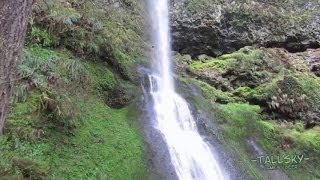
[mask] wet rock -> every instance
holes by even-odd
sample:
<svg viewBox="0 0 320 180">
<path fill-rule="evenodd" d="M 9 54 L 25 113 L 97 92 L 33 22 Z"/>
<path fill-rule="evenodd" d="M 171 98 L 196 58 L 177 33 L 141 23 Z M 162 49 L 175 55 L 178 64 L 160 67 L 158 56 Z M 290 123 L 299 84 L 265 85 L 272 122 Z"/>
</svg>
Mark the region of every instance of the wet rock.
<svg viewBox="0 0 320 180">
<path fill-rule="evenodd" d="M 312 72 L 317 76 L 319 77 L 320 75 L 320 64 L 318 63 L 319 64 L 315 64 L 311 66 L 311 72 Z"/>
<path fill-rule="evenodd" d="M 203 55 L 200 55 L 196 58 L 200 61 L 204 61 L 209 60 L 214 58 L 205 54 L 201 54 Z"/>
<path fill-rule="evenodd" d="M 297 59 L 308 64 L 310 71 L 316 75 L 316 76 L 320 77 L 320 49 L 308 49 L 304 52 L 296 53 L 292 54 L 292 57 Z"/>
<path fill-rule="evenodd" d="M 320 47 L 320 16 L 318 12 L 320 8 L 319 2 L 315 0 L 300 2 L 290 2 L 286 3 L 282 1 L 274 2 L 251 0 L 246 2 L 231 0 L 226 1 L 192 0 L 176 0 L 172 2 L 171 15 L 172 16 L 173 46 L 174 50 L 184 54 L 189 54 L 195 57 L 200 54 L 206 54 L 212 56 L 218 56 L 224 53 L 232 52 L 241 48 L 247 45 L 253 45 L 269 47 L 281 47 L 285 48 L 290 52 L 297 52 L 304 51 L 308 48 L 315 48 Z"/>
<path fill-rule="evenodd" d="M 185 73 L 185 70 L 189 63 L 190 64 L 191 64 L 193 60 L 192 59 L 190 55 L 182 55 L 178 53 L 177 52 L 174 56 L 173 61 L 174 59 L 174 68 L 175 72 L 180 73 Z"/>
</svg>

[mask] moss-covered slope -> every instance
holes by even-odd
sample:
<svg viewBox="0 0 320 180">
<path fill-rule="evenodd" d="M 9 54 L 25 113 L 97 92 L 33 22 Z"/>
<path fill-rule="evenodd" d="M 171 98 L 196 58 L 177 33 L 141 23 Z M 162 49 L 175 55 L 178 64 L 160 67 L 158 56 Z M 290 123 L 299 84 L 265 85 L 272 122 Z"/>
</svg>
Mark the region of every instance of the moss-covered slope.
<svg viewBox="0 0 320 180">
<path fill-rule="evenodd" d="M 137 123 L 138 117 L 137 110 L 134 104 L 139 87 L 136 86 L 136 64 L 144 64 L 143 50 L 146 44 L 143 39 L 143 33 L 142 2 L 124 1 L 114 1 L 110 2 L 100 1 L 77 0 L 63 1 L 36 1 L 33 6 L 33 11 L 30 19 L 26 42 L 21 62 L 18 68 L 18 75 L 11 105 L 5 127 L 5 134 L 0 137 L 0 179 L 147 179 L 145 164 L 143 158 L 143 139 Z"/>
<path fill-rule="evenodd" d="M 176 55 L 177 63 L 181 67 L 176 71 L 180 74 L 179 79 L 198 88 L 206 100 L 200 102 L 191 97 L 188 98 L 195 107 L 206 107 L 207 111 L 212 111 L 212 118 L 218 127 L 216 132 L 225 145 L 238 157 L 238 161 L 249 173 L 253 179 L 276 179 L 287 175 L 291 179 L 300 179 L 304 178 L 315 179 L 319 178 L 319 151 L 319 112 L 320 96 L 319 77 L 309 68 L 311 59 L 301 60 L 300 54 L 293 54 L 281 49 L 271 49 L 246 47 L 230 54 L 226 54 L 216 58 L 207 58 L 193 61 L 183 56 Z M 269 156 L 304 155 L 305 159 L 292 169 L 280 168 L 285 174 L 280 171 L 270 171 L 265 167 L 269 167 L 273 164 L 260 164 L 252 161 L 262 152 Z"/>
</svg>

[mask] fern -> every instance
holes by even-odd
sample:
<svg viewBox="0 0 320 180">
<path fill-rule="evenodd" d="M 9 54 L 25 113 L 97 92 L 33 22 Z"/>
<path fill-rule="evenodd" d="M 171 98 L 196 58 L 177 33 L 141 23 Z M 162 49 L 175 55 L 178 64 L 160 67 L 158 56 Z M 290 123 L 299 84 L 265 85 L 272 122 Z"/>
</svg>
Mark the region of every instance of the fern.
<svg viewBox="0 0 320 180">
<path fill-rule="evenodd" d="M 87 74 L 82 65 L 79 61 L 80 60 L 68 59 L 62 62 L 62 66 L 67 72 L 72 79 L 73 80 L 77 80 L 81 81 L 86 78 Z"/>
<path fill-rule="evenodd" d="M 54 70 L 57 66 L 58 59 L 57 57 L 53 55 L 49 55 L 46 59 L 42 59 L 32 54 L 26 50 L 25 49 L 24 54 L 21 63 L 18 67 L 18 75 L 23 79 L 30 79 L 33 85 L 40 88 L 48 87 L 47 78 L 49 74 L 53 75 L 54 74 Z"/>
<path fill-rule="evenodd" d="M 28 96 L 26 95 L 28 95 L 27 88 L 28 88 L 26 84 L 22 84 L 20 85 L 16 87 L 15 86 L 13 97 L 13 102 L 15 103 L 20 102 L 24 102 L 26 101 Z"/>
</svg>

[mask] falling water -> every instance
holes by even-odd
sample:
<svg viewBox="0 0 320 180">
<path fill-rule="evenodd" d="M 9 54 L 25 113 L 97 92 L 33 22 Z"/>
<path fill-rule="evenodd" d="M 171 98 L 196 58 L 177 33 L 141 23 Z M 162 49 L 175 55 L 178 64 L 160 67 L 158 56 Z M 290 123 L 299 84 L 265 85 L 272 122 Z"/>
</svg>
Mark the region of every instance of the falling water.
<svg viewBox="0 0 320 180">
<path fill-rule="evenodd" d="M 155 118 L 153 117 L 155 121 L 154 127 L 161 132 L 162 136 L 168 147 L 172 164 L 179 179 L 182 180 L 203 180 L 226 179 L 208 144 L 203 140 L 198 131 L 193 117 L 192 116 L 187 103 L 182 97 L 175 92 L 173 79 L 170 65 L 171 57 L 170 33 L 169 24 L 168 0 L 149 0 L 150 4 L 150 13 L 152 24 L 152 34 L 155 46 L 154 47 L 154 70 L 153 74 L 149 76 L 150 86 L 150 93 L 153 97 Z"/>
</svg>

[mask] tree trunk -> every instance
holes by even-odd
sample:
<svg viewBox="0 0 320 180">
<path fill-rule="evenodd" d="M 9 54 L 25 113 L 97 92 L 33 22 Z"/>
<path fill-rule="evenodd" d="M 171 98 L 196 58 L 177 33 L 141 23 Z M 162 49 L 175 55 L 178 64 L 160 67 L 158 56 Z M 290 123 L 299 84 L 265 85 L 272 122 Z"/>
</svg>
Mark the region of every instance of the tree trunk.
<svg viewBox="0 0 320 180">
<path fill-rule="evenodd" d="M 0 136 L 3 132 L 3 129 L 10 100 L 12 94 L 13 84 L 15 79 L 17 66 L 20 59 L 22 49 L 26 32 L 27 21 L 29 12 L 31 10 L 32 2 L 34 0 L 0 0 Z"/>
</svg>

